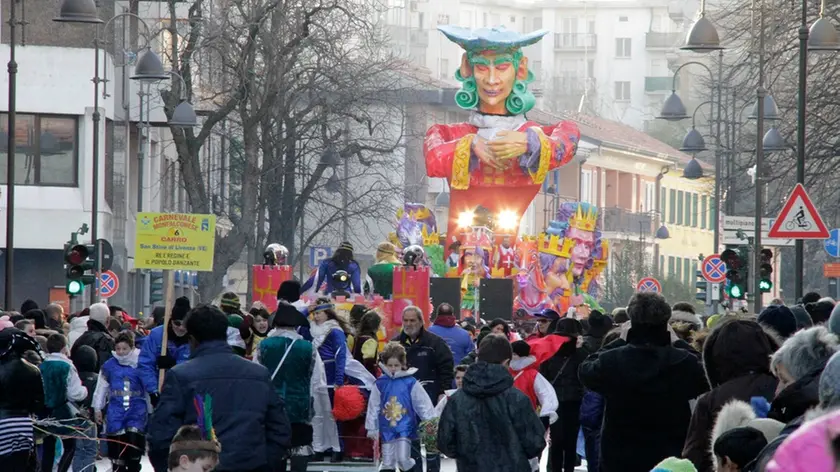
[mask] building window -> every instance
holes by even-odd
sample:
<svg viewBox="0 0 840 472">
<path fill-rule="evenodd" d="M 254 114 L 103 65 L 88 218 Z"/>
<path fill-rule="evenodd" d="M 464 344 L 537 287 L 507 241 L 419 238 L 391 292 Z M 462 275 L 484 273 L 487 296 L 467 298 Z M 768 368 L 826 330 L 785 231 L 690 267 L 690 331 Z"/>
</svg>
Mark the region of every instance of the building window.
<svg viewBox="0 0 840 472">
<path fill-rule="evenodd" d="M 692 193 L 688 192 L 685 192 L 685 218 L 684 222 L 685 226 L 691 226 L 692 214 L 692 208 L 691 204 L 692 200 Z"/>
<path fill-rule="evenodd" d="M 488 27 L 489 25 L 489 16 L 487 12 L 483 13 L 483 27 Z"/>
<path fill-rule="evenodd" d="M 445 79 L 449 77 L 450 72 L 449 71 L 449 66 L 448 59 L 445 59 L 441 58 L 440 61 L 440 67 L 439 76 L 441 79 Z"/>
<path fill-rule="evenodd" d="M 682 279 L 683 269 L 683 258 L 676 258 L 676 271 L 673 275 L 678 279 Z"/>
<path fill-rule="evenodd" d="M 462 10 L 459 16 L 459 20 L 460 26 L 467 28 L 472 28 L 472 12 L 468 10 Z"/>
<path fill-rule="evenodd" d="M 630 101 L 630 81 L 615 81 L 615 101 Z"/>
<path fill-rule="evenodd" d="M 717 218 L 715 204 L 714 200 L 710 198 L 709 201 L 709 220 L 708 227 L 713 229 L 714 225 L 715 218 Z"/>
<path fill-rule="evenodd" d="M 656 206 L 655 197 L 655 183 L 651 182 L 645 182 L 645 198 L 644 211 L 653 211 L 657 210 Z"/>
<path fill-rule="evenodd" d="M 536 30 L 542 29 L 542 17 L 535 17 L 533 20 L 533 29 Z"/>
<path fill-rule="evenodd" d="M 684 272 L 683 277 L 685 285 L 686 284 L 690 284 L 691 280 L 691 268 L 692 270 L 691 260 L 688 258 L 686 258 L 683 265 Z"/>
<path fill-rule="evenodd" d="M 675 257 L 673 256 L 668 256 L 668 277 L 673 277 L 675 273 Z"/>
<path fill-rule="evenodd" d="M 592 170 L 581 170 L 580 193 L 580 197 L 581 201 L 589 203 L 593 202 L 592 201 Z"/>
<path fill-rule="evenodd" d="M 681 225 L 683 224 L 683 220 L 684 210 L 683 203 L 684 191 L 678 191 L 677 194 L 676 224 Z"/>
<path fill-rule="evenodd" d="M 15 183 L 21 185 L 60 186 L 76 186 L 78 182 L 78 119 L 74 116 L 20 114 L 16 114 L 15 164 Z M 5 151 L 6 143 L 0 143 L 3 152 L 0 152 L 0 182 L 6 183 L 7 154 Z M 0 131 L 8 134 L 8 116 L 4 112 L 0 117 Z"/>
<path fill-rule="evenodd" d="M 676 220 L 676 191 L 673 189 L 669 189 L 669 216 L 668 221 L 670 224 L 674 224 Z"/>
<path fill-rule="evenodd" d="M 437 21 L 439 25 L 444 24 L 449 24 L 450 20 L 450 19 L 449 15 L 444 14 L 440 14 L 438 15 L 438 19 Z"/>
<path fill-rule="evenodd" d="M 515 23 L 516 21 L 516 17 L 514 16 L 510 16 L 509 19 L 510 23 Z"/>
<path fill-rule="evenodd" d="M 697 228 L 698 222 L 698 194 L 694 193 L 692 195 L 692 220 L 691 225 L 693 228 Z"/>
<path fill-rule="evenodd" d="M 696 278 L 697 269 L 698 265 L 698 263 L 696 260 L 691 262 L 691 269 L 690 273 L 689 278 L 687 282 L 690 286 L 693 278 Z"/>
<path fill-rule="evenodd" d="M 701 202 L 700 217 L 699 215 L 700 221 L 700 229 L 707 229 L 707 224 L 706 211 L 708 202 L 707 201 L 707 196 L 703 195 L 701 198 Z"/>
<path fill-rule="evenodd" d="M 655 276 L 661 276 L 664 270 L 665 259 L 663 255 L 659 255 L 659 262 Z"/>
<path fill-rule="evenodd" d="M 615 41 L 616 48 L 615 53 L 616 58 L 631 58 L 631 38 L 616 38 Z"/>
<path fill-rule="evenodd" d="M 628 16 L 619 16 L 618 22 L 628 22 Z"/>
</svg>

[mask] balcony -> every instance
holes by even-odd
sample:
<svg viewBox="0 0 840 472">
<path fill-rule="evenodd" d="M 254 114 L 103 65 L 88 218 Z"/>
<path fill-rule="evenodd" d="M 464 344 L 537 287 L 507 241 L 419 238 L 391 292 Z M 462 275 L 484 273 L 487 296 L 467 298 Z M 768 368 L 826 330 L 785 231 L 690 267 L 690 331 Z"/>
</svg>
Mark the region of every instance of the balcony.
<svg viewBox="0 0 840 472">
<path fill-rule="evenodd" d="M 671 91 L 674 84 L 672 76 L 656 77 L 645 77 L 645 92 L 652 94 L 667 93 Z M 677 87 L 679 86 L 679 82 L 677 79 Z"/>
<path fill-rule="evenodd" d="M 555 45 L 555 50 L 560 51 L 572 52 L 579 51 L 593 51 L 597 50 L 597 35 L 590 33 L 555 33 L 554 37 Z"/>
<path fill-rule="evenodd" d="M 685 37 L 685 33 L 673 33 L 651 32 L 647 32 L 645 40 L 646 49 L 653 50 L 667 50 L 674 49 L 682 45 Z"/>
<path fill-rule="evenodd" d="M 654 215 L 650 213 L 635 213 L 623 208 L 618 207 L 600 208 L 601 231 L 605 238 L 609 239 L 613 238 L 628 238 L 632 239 L 642 237 L 652 240 L 655 234 L 654 222 Z"/>
</svg>

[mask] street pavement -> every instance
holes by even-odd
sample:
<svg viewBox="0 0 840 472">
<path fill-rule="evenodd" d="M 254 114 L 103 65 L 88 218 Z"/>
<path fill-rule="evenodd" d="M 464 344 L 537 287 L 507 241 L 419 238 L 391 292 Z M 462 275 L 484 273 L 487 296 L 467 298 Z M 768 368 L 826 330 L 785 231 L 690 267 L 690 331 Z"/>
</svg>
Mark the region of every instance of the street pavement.
<svg viewBox="0 0 840 472">
<path fill-rule="evenodd" d="M 443 459 L 441 465 L 441 472 L 456 472 L 456 468 L 455 461 L 451 459 Z M 112 469 L 109 461 L 104 459 L 97 462 L 97 472 L 110 472 Z M 145 456 L 142 463 L 142 472 L 153 472 L 153 468 Z M 546 471 L 547 453 L 543 455 L 541 463 L 541 471 Z M 586 468 L 583 466 L 576 468 L 576 472 L 586 472 Z M 360 471 L 365 469 L 355 469 Z"/>
</svg>

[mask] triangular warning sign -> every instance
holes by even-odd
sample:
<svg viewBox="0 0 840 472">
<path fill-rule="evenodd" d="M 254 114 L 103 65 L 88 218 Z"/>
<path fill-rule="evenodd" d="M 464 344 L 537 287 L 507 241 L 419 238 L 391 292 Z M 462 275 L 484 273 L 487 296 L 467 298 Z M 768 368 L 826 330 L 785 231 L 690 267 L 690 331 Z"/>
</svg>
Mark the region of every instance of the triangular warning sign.
<svg viewBox="0 0 840 472">
<path fill-rule="evenodd" d="M 802 184 L 797 184 L 767 235 L 771 238 L 794 239 L 827 239 L 830 235 L 828 230 L 822 219 Z"/>
</svg>

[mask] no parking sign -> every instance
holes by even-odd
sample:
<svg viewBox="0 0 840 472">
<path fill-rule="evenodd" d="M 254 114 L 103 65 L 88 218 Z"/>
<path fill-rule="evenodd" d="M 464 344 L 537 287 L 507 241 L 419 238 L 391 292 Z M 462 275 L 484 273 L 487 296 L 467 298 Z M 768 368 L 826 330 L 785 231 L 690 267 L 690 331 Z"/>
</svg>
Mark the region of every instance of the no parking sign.
<svg viewBox="0 0 840 472">
<path fill-rule="evenodd" d="M 641 279 L 638 283 L 636 288 L 638 293 L 662 293 L 662 288 L 660 282 L 656 279 L 652 277 L 646 277 Z"/>
<path fill-rule="evenodd" d="M 100 287 L 99 291 L 102 298 L 110 298 L 115 295 L 119 288 L 119 280 L 116 274 L 112 271 L 108 270 L 101 273 L 99 278 L 100 282 Z"/>
</svg>

